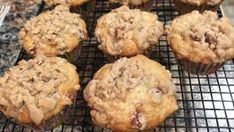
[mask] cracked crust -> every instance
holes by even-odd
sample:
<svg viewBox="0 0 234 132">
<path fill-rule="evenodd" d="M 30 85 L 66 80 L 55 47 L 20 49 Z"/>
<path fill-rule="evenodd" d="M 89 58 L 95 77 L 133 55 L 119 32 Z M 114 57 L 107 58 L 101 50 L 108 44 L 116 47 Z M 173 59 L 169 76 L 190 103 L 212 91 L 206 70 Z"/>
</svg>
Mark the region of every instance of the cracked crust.
<svg viewBox="0 0 234 132">
<path fill-rule="evenodd" d="M 157 15 L 139 10 L 140 9 L 129 9 L 126 5 L 116 9 L 98 19 L 97 26 L 96 25 L 95 35 L 100 43 L 99 48 L 105 52 L 111 55 L 129 56 L 133 56 L 138 54 L 142 54 L 145 51 L 152 46 L 156 45 L 159 39 L 162 35 L 164 31 L 163 24 L 157 20 Z"/>
<path fill-rule="evenodd" d="M 70 13 L 69 8 L 69 7 L 62 5 L 58 5 L 54 10 L 50 11 L 48 11 L 37 16 L 28 21 L 18 34 L 19 38 L 20 41 L 24 49 L 30 54 L 34 56 L 38 54 L 42 54 L 46 56 L 51 56 L 62 55 L 67 52 L 70 52 L 79 45 L 79 42 L 87 38 L 86 24 L 85 23 L 80 17 L 80 15 L 74 13 Z"/>
<path fill-rule="evenodd" d="M 72 100 L 76 94 L 76 92 L 79 88 L 79 77 L 76 71 L 76 67 L 69 63 L 64 59 L 56 57 L 47 58 L 45 57 L 38 57 L 27 61 L 23 60 L 18 63 L 18 65 L 11 68 L 0 79 L 0 109 L 5 115 L 14 119 L 19 123 L 26 124 L 32 124 L 39 125 L 45 122 L 54 116 L 58 115 L 64 108 L 66 106 L 72 104 Z"/>
<path fill-rule="evenodd" d="M 115 131 L 129 131 L 146 130 L 154 128 L 158 125 L 177 109 L 175 94 L 176 89 L 174 85 L 171 80 L 171 74 L 163 66 L 158 63 L 151 60 L 142 55 L 138 55 L 131 58 L 122 58 L 114 63 L 105 65 L 100 69 L 96 73 L 92 81 L 90 81 L 84 91 L 84 97 L 88 104 L 91 109 L 91 114 L 93 122 L 97 125 L 101 127 L 109 128 Z"/>
<path fill-rule="evenodd" d="M 49 6 L 53 6 L 62 4 L 66 4 L 71 6 L 75 6 L 73 7 L 81 5 L 89 1 L 90 0 L 44 0 L 47 5 Z"/>
<path fill-rule="evenodd" d="M 179 59 L 187 59 L 194 62 L 199 63 L 207 64 L 214 63 L 221 63 L 225 61 L 234 57 L 234 28 L 229 22 L 228 18 L 218 18 L 215 12 L 207 11 L 201 14 L 197 10 L 190 13 L 179 17 L 172 21 L 172 23 L 167 29 L 168 39 L 170 46 L 175 54 Z"/>
</svg>

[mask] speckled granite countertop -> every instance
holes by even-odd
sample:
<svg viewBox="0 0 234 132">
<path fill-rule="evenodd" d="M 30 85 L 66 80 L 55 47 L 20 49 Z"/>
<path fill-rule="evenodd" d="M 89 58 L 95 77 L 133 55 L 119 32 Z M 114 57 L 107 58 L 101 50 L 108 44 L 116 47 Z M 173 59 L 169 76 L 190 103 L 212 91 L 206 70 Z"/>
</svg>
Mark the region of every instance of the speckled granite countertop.
<svg viewBox="0 0 234 132">
<path fill-rule="evenodd" d="M 223 13 L 225 16 L 230 18 L 232 25 L 234 25 L 234 14 L 233 9 L 234 11 L 234 0 L 225 0 L 221 6 L 222 8 Z"/>
<path fill-rule="evenodd" d="M 38 10 L 39 1 L 35 2 L 34 0 L 12 0 L 10 5 L 12 5 L 10 11 L 7 15 L 2 26 L 0 28 L 0 73 L 1 75 L 4 71 L 15 63 L 19 54 L 21 50 L 21 47 L 18 41 L 17 33 L 22 26 L 24 25 L 25 21 L 36 14 Z M 7 3 L 0 0 L 0 3 Z"/>
</svg>

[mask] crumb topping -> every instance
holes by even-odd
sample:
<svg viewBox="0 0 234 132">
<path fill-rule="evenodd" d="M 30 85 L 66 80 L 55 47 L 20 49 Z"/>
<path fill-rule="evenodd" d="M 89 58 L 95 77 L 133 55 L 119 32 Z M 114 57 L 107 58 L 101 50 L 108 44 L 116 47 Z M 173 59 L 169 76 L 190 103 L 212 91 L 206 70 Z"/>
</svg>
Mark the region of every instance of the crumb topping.
<svg viewBox="0 0 234 132">
<path fill-rule="evenodd" d="M 89 0 L 44 0 L 45 2 L 48 6 L 52 6 L 61 4 L 65 4 L 73 6 L 78 6 L 88 1 Z"/>
<path fill-rule="evenodd" d="M 212 5 L 216 5 L 222 2 L 224 0 L 179 0 L 185 3 L 188 3 L 199 6 L 204 4 L 214 6 Z"/>
<path fill-rule="evenodd" d="M 77 46 L 81 40 L 84 40 L 87 36 L 86 26 L 84 21 L 80 18 L 80 15 L 74 13 L 70 13 L 69 8 L 69 7 L 62 5 L 58 5 L 54 10 L 43 13 L 33 18 L 25 24 L 24 28 L 23 28 L 19 34 L 19 37 L 24 47 L 27 47 L 27 49 L 30 53 L 34 55 L 42 52 L 50 52 L 47 50 L 55 50 L 55 54 L 57 55 L 61 55 L 65 53 L 65 52 L 69 52 Z M 31 44 L 28 46 L 24 46 L 28 42 Z M 28 40 L 26 39 L 30 39 L 30 41 Z"/>
<path fill-rule="evenodd" d="M 156 44 L 163 33 L 164 29 L 163 28 L 163 24 L 157 20 L 157 15 L 146 12 L 141 11 L 137 9 L 132 10 L 125 6 L 120 7 L 120 8 L 113 10 L 109 13 L 105 15 L 98 20 L 98 24 L 96 29 L 95 34 L 97 38 L 100 43 L 99 48 L 100 48 L 105 51 L 112 55 L 120 55 L 123 50 L 124 42 L 128 41 L 128 40 L 132 41 L 136 43 L 137 49 L 141 51 L 145 51 L 147 49 L 151 46 Z"/>
<path fill-rule="evenodd" d="M 229 59 L 234 57 L 234 27 L 230 24 L 228 19 L 226 18 L 218 18 L 218 17 L 215 12 L 207 11 L 202 14 L 199 14 L 199 12 L 195 11 L 194 12 L 176 19 L 172 22 L 172 26 L 169 28 L 168 33 L 168 38 L 180 38 L 177 36 L 179 36 L 183 37 L 183 41 L 187 41 L 187 42 L 190 46 L 190 50 L 187 50 L 187 52 L 191 52 L 190 54 L 193 54 L 192 52 L 196 49 L 200 49 L 201 54 L 203 52 L 205 53 L 202 55 L 209 56 L 210 61 L 217 62 L 221 62 L 225 60 L 225 59 Z M 177 45 L 179 46 L 179 45 L 183 46 L 182 43 Z M 204 56 L 200 56 L 202 60 Z M 199 57 L 198 52 L 197 54 Z M 194 55 L 195 56 L 196 52 Z"/>
<path fill-rule="evenodd" d="M 121 58 L 113 64 L 109 70 L 101 77 L 97 80 L 92 80 L 92 86 L 90 87 L 96 87 L 96 95 L 101 97 L 104 93 L 102 92 L 106 92 L 109 93 L 103 97 L 112 99 L 114 98 L 118 98 L 120 99 L 125 97 L 128 92 L 125 91 L 129 91 L 134 90 L 131 92 L 137 91 L 138 87 L 145 87 L 143 88 L 147 91 L 144 91 L 152 95 L 155 100 L 155 102 L 160 102 L 160 96 L 164 93 L 168 93 L 172 95 L 173 95 L 175 91 L 174 88 L 175 88 L 173 83 L 169 81 L 161 79 L 160 77 L 153 75 L 153 73 L 147 69 L 145 69 L 139 61 L 126 58 Z M 105 89 L 105 91 L 101 90 L 97 90 L 98 89 Z"/>
<path fill-rule="evenodd" d="M 45 0 L 46 4 L 50 6 L 60 4 L 70 4 L 69 1 L 70 0 Z"/>
<path fill-rule="evenodd" d="M 20 112 L 24 111 L 25 107 L 28 110 L 30 118 L 35 124 L 40 124 L 44 119 L 46 114 L 47 114 L 56 108 L 57 104 L 62 100 L 67 104 L 71 104 L 71 100 L 68 95 L 59 92 L 59 88 L 60 84 L 64 82 L 67 78 L 61 71 L 61 65 L 65 60 L 57 58 L 55 59 L 47 59 L 39 57 L 38 58 L 27 61 L 24 60 L 20 61 L 18 65 L 13 67 L 6 72 L 4 76 L 0 78 L 0 110 L 7 115 L 11 117 L 17 118 Z"/>
<path fill-rule="evenodd" d="M 91 108 L 93 108 L 97 115 L 101 115 L 104 117 L 110 117 L 109 119 L 103 118 L 101 119 L 112 121 L 111 119 L 114 118 L 117 120 L 115 116 L 111 118 L 111 115 L 117 115 L 121 113 L 125 113 L 127 117 L 129 113 L 132 115 L 130 120 L 131 128 L 137 130 L 143 130 L 147 125 L 147 121 L 145 117 L 145 112 L 138 109 L 140 105 L 151 105 L 147 108 L 159 104 L 162 100 L 162 96 L 165 94 L 171 95 L 175 95 L 175 85 L 169 80 L 160 77 L 160 75 L 157 75 L 154 70 L 150 70 L 144 66 L 144 62 L 132 59 L 125 58 L 121 58 L 112 65 L 103 75 L 96 79 L 93 79 L 88 85 L 85 92 L 85 97 L 88 101 Z M 101 121 L 104 123 L 108 121 Z"/>
</svg>

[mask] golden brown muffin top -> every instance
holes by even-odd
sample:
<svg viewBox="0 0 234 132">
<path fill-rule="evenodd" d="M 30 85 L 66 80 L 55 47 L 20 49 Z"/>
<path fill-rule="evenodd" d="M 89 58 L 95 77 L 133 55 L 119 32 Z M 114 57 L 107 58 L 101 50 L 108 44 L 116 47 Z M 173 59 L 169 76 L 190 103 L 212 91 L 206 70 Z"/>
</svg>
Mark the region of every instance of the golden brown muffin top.
<svg viewBox="0 0 234 132">
<path fill-rule="evenodd" d="M 95 34 L 97 38 L 100 43 L 99 48 L 108 53 L 109 54 L 113 55 L 130 56 L 142 53 L 151 46 L 156 44 L 163 33 L 164 32 L 163 25 L 162 23 L 157 20 L 157 15 L 147 12 L 141 11 L 137 9 L 130 9 L 126 6 L 122 6 L 122 7 L 116 9 L 98 19 L 97 26 L 95 32 Z"/>
<path fill-rule="evenodd" d="M 48 11 L 37 16 L 28 21 L 19 33 L 19 38 L 25 50 L 32 55 L 41 54 L 48 56 L 52 56 L 61 55 L 67 52 L 69 52 L 73 49 L 78 46 L 79 42 L 87 37 L 86 25 L 84 21 L 80 18 L 80 15 L 74 13 L 70 13 L 69 8 L 69 7 L 62 5 L 58 5 L 54 10 L 50 11 Z"/>
<path fill-rule="evenodd" d="M 179 17 L 172 21 L 172 23 L 169 27 L 167 31 L 168 35 L 168 40 L 173 50 L 179 58 L 185 58 L 197 62 L 208 63 L 220 63 L 226 60 L 234 57 L 234 27 L 230 23 L 228 18 L 218 18 L 215 12 L 207 11 L 201 14 L 197 11 L 192 11 L 194 12 Z"/>
<path fill-rule="evenodd" d="M 162 65 L 147 58 L 142 55 L 138 55 L 131 58 L 122 58 L 118 60 L 112 64 L 108 64 L 102 67 L 95 75 L 92 81 L 90 81 L 84 92 L 84 97 L 87 101 L 92 110 L 91 111 L 92 118 L 95 123 L 100 126 L 110 128 L 117 131 L 129 131 L 144 130 L 148 129 L 153 128 L 164 120 L 168 116 L 177 109 L 175 96 L 176 88 L 172 81 L 170 72 L 165 69 Z"/>
<path fill-rule="evenodd" d="M 62 110 L 65 105 L 69 105 L 72 103 L 72 99 L 76 92 L 79 88 L 79 79 L 75 66 L 69 63 L 64 59 L 56 57 L 47 58 L 43 57 L 39 57 L 26 61 L 24 60 L 20 61 L 18 65 L 11 68 L 0 78 L 0 110 L 7 116 L 11 117 L 15 119 L 20 123 L 24 123 L 28 124 L 30 123 L 39 124 L 53 116 L 57 114 Z"/>
<path fill-rule="evenodd" d="M 44 0 L 47 5 L 50 6 L 59 5 L 60 4 L 64 4 L 72 6 L 78 6 L 83 4 L 84 3 L 90 1 L 88 0 Z"/>
<path fill-rule="evenodd" d="M 183 2 L 186 3 L 198 6 L 206 4 L 207 5 L 215 5 L 219 4 L 224 0 L 178 0 Z"/>
</svg>

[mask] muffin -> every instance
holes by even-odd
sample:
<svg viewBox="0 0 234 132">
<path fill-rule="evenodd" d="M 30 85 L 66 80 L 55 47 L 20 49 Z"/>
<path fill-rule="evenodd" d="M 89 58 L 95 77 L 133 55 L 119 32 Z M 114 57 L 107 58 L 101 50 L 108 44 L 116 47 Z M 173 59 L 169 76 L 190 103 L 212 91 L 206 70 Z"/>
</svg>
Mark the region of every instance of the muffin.
<svg viewBox="0 0 234 132">
<path fill-rule="evenodd" d="M 167 34 L 168 34 L 167 38 L 171 48 L 175 55 L 181 68 L 186 71 L 193 74 L 205 74 L 207 75 L 212 73 L 219 69 L 223 64 L 226 61 L 234 57 L 234 27 L 230 23 L 228 18 L 218 18 L 215 12 L 207 11 L 201 14 L 197 10 L 190 13 L 179 17 L 172 21 L 171 25 L 167 29 Z"/>
<path fill-rule="evenodd" d="M 139 9 L 145 11 L 149 11 L 153 8 L 152 7 L 153 0 L 109 0 L 110 2 L 110 6 L 111 4 L 112 8 L 117 8 L 123 5 L 127 5 L 132 9 Z"/>
<path fill-rule="evenodd" d="M 44 0 L 47 5 L 49 6 L 53 6 L 57 5 L 64 4 L 72 6 L 76 7 L 74 6 L 79 6 L 89 1 L 90 0 Z"/>
<path fill-rule="evenodd" d="M 87 38 L 87 34 L 86 25 L 84 21 L 80 17 L 80 15 L 74 13 L 70 13 L 69 7 L 62 5 L 58 5 L 54 10 L 43 13 L 35 17 L 28 21 L 20 31 L 18 35 L 21 43 L 23 47 L 27 52 L 33 56 L 36 56 L 41 54 L 47 56 L 52 56 L 63 55 L 67 54 L 68 55 L 75 56 L 74 61 L 75 63 L 77 57 L 79 56 L 80 48 L 76 48 L 80 46 L 79 42 Z"/>
<path fill-rule="evenodd" d="M 205 11 L 206 10 L 211 10 L 215 11 L 223 1 L 224 0 L 175 0 L 175 3 L 176 9 L 180 14 L 184 14 L 192 12 L 193 10 L 197 10 L 201 12 L 201 13 Z"/>
<path fill-rule="evenodd" d="M 73 12 L 81 14 L 83 19 L 87 20 L 89 15 L 93 12 L 94 8 L 94 4 L 95 4 L 94 0 L 89 0 L 91 1 L 87 0 L 44 0 L 47 6 L 52 7 L 54 7 L 58 5 L 65 5 L 70 6 L 71 12 Z"/>
<path fill-rule="evenodd" d="M 23 60 L 18 63 L 18 65 L 11 68 L 0 78 L 0 111 L 4 113 L 8 117 L 23 125 L 27 125 L 42 129 L 48 129 L 54 127 L 62 123 L 61 122 L 67 117 L 63 115 L 69 113 L 64 111 L 67 106 L 71 105 L 74 98 L 79 87 L 79 77 L 74 66 L 66 61 L 67 60 L 57 57 L 37 57 L 28 61 Z"/>
<path fill-rule="evenodd" d="M 113 63 L 104 65 L 101 69 L 98 70 L 94 76 L 93 80 L 90 81 L 84 91 L 84 99 L 88 102 L 88 106 L 91 108 L 91 112 L 90 112 L 93 122 L 100 127 L 112 129 L 114 131 L 134 131 L 147 130 L 152 129 L 158 125 L 176 110 L 177 110 L 177 106 L 175 94 L 176 94 L 176 89 L 175 85 L 171 82 L 171 76 L 170 72 L 166 70 L 163 66 L 156 62 L 149 59 L 142 55 L 138 55 L 130 58 L 125 57 L 120 59 Z"/>
<path fill-rule="evenodd" d="M 158 43 L 159 38 L 162 36 L 164 31 L 163 24 L 156 19 L 158 19 L 157 15 L 150 13 L 138 10 L 139 9 L 130 9 L 126 6 L 122 6 L 122 7 L 112 10 L 110 13 L 106 14 L 98 19 L 97 24 L 95 31 L 95 35 L 97 39 L 100 44 L 98 47 L 106 53 L 112 56 L 123 56 L 127 57 L 132 56 L 139 54 L 143 54 L 145 52 L 150 48 Z"/>
</svg>

